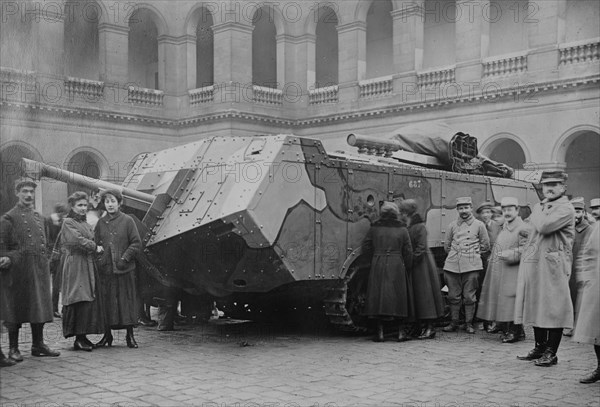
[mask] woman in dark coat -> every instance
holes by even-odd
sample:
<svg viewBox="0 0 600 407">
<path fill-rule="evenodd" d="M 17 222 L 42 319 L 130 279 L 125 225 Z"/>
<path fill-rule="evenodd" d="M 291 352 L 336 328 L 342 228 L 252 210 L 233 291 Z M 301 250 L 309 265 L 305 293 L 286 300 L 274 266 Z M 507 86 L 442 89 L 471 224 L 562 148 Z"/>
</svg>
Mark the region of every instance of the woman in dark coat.
<svg viewBox="0 0 600 407">
<path fill-rule="evenodd" d="M 421 327 L 418 339 L 431 339 L 435 337 L 435 332 L 432 321 L 442 316 L 444 311 L 444 307 L 439 277 L 435 261 L 428 247 L 427 230 L 422 218 L 417 212 L 417 202 L 412 199 L 407 199 L 400 204 L 401 220 L 407 220 L 409 225 L 409 233 L 413 251 L 413 258 L 411 276 L 414 299 L 415 315 L 417 322 Z"/>
<path fill-rule="evenodd" d="M 98 274 L 94 260 L 94 254 L 103 252 L 102 246 L 95 243 L 92 227 L 86 222 L 86 216 L 88 205 L 88 198 L 85 192 L 76 192 L 68 198 L 71 209 L 69 214 L 63 221 L 60 233 L 60 242 L 62 253 L 62 284 L 61 288 L 63 308 L 63 333 L 66 338 L 75 336 L 74 349 L 89 351 L 93 350 L 93 345 L 85 335 L 103 333 L 105 324 L 103 312 L 102 301 L 99 295 Z"/>
<path fill-rule="evenodd" d="M 397 205 L 387 201 L 381 208 L 381 218 L 372 225 L 364 241 L 363 246 L 366 253 L 372 253 L 372 260 L 368 283 L 365 313 L 369 317 L 377 320 L 377 331 L 374 341 L 383 341 L 383 321 L 397 319 L 406 319 L 412 315 L 412 290 L 406 266 L 412 264 L 412 248 L 407 228 L 404 223 L 398 220 L 399 211 Z M 400 328 L 398 340 L 406 340 L 404 330 Z"/>
<path fill-rule="evenodd" d="M 133 328 L 138 320 L 136 299 L 135 260 L 136 254 L 141 248 L 141 240 L 134 222 L 130 216 L 122 213 L 120 207 L 123 199 L 121 193 L 116 190 L 107 190 L 102 193 L 101 200 L 107 212 L 98 222 L 95 229 L 96 240 L 105 247 L 105 252 L 100 261 L 101 275 L 100 274 L 101 290 L 105 309 L 106 321 L 106 328 L 104 337 L 95 346 L 112 345 L 113 338 L 110 329 L 127 329 L 126 342 L 128 347 L 133 348 L 138 347 L 133 334 Z"/>
</svg>

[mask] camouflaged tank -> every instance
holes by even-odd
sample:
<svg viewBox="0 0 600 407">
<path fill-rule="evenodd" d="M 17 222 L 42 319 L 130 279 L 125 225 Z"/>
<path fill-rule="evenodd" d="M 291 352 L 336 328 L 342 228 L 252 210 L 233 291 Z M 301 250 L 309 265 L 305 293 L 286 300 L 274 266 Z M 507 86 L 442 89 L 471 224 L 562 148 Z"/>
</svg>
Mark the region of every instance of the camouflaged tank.
<svg viewBox="0 0 600 407">
<path fill-rule="evenodd" d="M 436 169 L 435 159 L 390 150 L 379 140 L 350 134 L 348 141 L 369 154 L 327 153 L 321 141 L 288 135 L 245 137 L 213 137 L 162 151 L 141 155 L 119 188 L 123 191 L 125 206 L 142 220 L 140 231 L 145 247 L 142 265 L 163 285 L 180 287 L 191 293 L 229 299 L 226 314 L 235 318 L 282 303 L 300 306 L 311 304 L 321 307 L 332 323 L 344 329 L 355 330 L 365 325 L 360 316 L 364 302 L 369 260 L 362 255 L 361 244 L 383 201 L 399 201 L 408 197 L 416 200 L 429 232 L 429 245 L 441 266 L 444 257 L 443 248 L 444 234 L 449 223 L 456 218 L 455 201 L 458 196 L 471 196 L 475 205 L 486 200 L 498 203 L 505 196 L 518 197 L 524 211 L 540 200 L 531 182 L 456 173 Z M 116 187 L 108 182 L 97 181 L 38 163 L 28 162 L 29 171 L 82 186 L 103 189 Z"/>
</svg>

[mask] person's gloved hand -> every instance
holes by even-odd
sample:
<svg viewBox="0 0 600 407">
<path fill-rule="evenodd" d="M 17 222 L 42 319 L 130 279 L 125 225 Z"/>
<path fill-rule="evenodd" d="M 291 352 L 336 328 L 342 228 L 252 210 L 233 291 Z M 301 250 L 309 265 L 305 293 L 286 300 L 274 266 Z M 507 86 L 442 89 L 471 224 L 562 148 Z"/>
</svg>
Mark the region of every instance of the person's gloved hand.
<svg viewBox="0 0 600 407">
<path fill-rule="evenodd" d="M 123 258 L 122 258 L 117 261 L 116 266 L 118 270 L 123 270 L 127 268 L 128 264 L 128 262 Z"/>
</svg>

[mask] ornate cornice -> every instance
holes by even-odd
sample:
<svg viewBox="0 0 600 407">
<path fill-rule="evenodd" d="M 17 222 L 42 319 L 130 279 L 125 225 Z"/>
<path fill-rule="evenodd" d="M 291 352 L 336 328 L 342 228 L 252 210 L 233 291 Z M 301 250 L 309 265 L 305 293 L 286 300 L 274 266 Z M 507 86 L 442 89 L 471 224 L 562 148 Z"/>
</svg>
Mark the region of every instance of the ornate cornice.
<svg viewBox="0 0 600 407">
<path fill-rule="evenodd" d="M 480 92 L 472 92 L 465 96 L 453 97 L 442 97 L 432 100 L 416 101 L 392 104 L 383 107 L 367 108 L 361 110 L 295 119 L 230 109 L 215 113 L 203 114 L 177 119 L 160 118 L 150 115 L 122 113 L 114 111 L 84 108 L 76 108 L 38 103 L 31 103 L 7 100 L 0 100 L 0 114 L 4 115 L 7 111 L 15 111 L 22 112 L 25 116 L 33 114 L 47 114 L 57 117 L 79 118 L 83 117 L 94 120 L 127 123 L 137 123 L 166 128 L 181 128 L 192 127 L 202 123 L 212 123 L 227 120 L 262 123 L 274 126 L 292 128 L 302 128 L 329 123 L 338 123 L 360 121 L 367 119 L 384 117 L 408 112 L 444 108 L 455 105 L 505 100 L 523 95 L 535 96 L 590 85 L 596 86 L 600 80 L 600 75 L 596 74 L 584 77 L 518 85 L 504 88 L 496 87 L 489 88 L 485 93 Z M 395 96 L 391 94 L 390 99 Z"/>
</svg>

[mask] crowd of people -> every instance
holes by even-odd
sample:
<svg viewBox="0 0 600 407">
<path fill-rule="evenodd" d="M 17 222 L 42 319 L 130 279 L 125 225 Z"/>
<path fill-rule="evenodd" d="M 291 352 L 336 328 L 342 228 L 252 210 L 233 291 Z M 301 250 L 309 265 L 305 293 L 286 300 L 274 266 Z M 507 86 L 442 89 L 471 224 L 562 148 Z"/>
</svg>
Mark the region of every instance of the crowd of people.
<svg viewBox="0 0 600 407">
<path fill-rule="evenodd" d="M 598 250 L 600 229 L 600 199 L 591 200 L 591 216 L 586 212 L 584 199 L 569 200 L 565 194 L 567 175 L 560 171 L 544 171 L 541 181 L 544 198 L 524 221 L 519 215 L 521 204 L 515 197 L 503 197 L 499 209 L 491 202 L 480 203 L 474 215 L 472 197 L 459 197 L 456 202 L 458 217 L 446 228 L 444 248 L 447 254 L 443 268 L 443 279 L 447 288 L 450 322 L 442 331 L 453 332 L 463 328 L 469 335 L 476 332 L 475 324 L 491 333 L 502 332 L 501 342 L 510 343 L 525 339 L 524 324 L 533 326 L 535 347 L 526 355 L 516 357 L 521 360 L 535 361 L 535 366 L 552 366 L 558 362 L 557 352 L 563 335 L 572 336 L 573 340 L 594 345 L 599 367 L 580 381 L 588 384 L 600 380 L 600 303 Z M 134 219 L 120 210 L 124 199 L 118 190 L 105 190 L 99 196 L 100 206 L 92 205 L 86 192 L 74 192 L 68 199 L 68 205 L 58 204 L 50 217 L 45 218 L 34 209 L 36 180 L 21 177 L 14 183 L 18 204 L 0 218 L 0 318 L 8 331 L 9 345 L 8 355 L 0 354 L 0 366 L 11 366 L 23 360 L 18 344 L 20 325 L 30 323 L 32 333 L 31 355 L 56 357 L 61 354 L 44 343 L 44 324 L 61 317 L 64 338 L 74 337 L 74 350 L 90 351 L 113 343 L 112 329 L 125 329 L 127 347 L 138 348 L 133 328 L 143 320 L 136 280 L 136 256 L 143 246 Z M 380 218 L 371 225 L 363 245 L 365 252 L 372 257 L 364 313 L 376 323 L 374 341 L 384 341 L 384 326 L 392 322 L 398 326 L 398 341 L 435 338 L 434 321 L 443 317 L 445 310 L 438 268 L 428 247 L 427 230 L 415 200 L 405 199 L 398 203 L 384 202 L 380 209 Z M 90 334 L 103 334 L 102 340 L 94 344 L 86 337 Z M 58 308 L 59 291 L 62 299 L 62 315 Z"/>
<path fill-rule="evenodd" d="M 568 199 L 566 195 L 567 174 L 561 171 L 544 171 L 540 181 L 544 199 L 534 207 L 530 216 L 524 220 L 518 214 L 523 205 L 514 197 L 502 197 L 500 209 L 485 201 L 476 209 L 479 219 L 474 216 L 472 197 L 459 197 L 456 201 L 458 218 L 450 223 L 445 232 L 445 250 L 447 254 L 443 268 L 443 278 L 447 287 L 450 323 L 443 328 L 443 332 L 453 332 L 463 327 L 468 334 L 475 334 L 475 322 L 480 320 L 480 328 L 492 333 L 502 332 L 500 338 L 503 343 L 513 343 L 525 339 L 524 325 L 533 326 L 535 346 L 528 354 L 517 356 L 519 360 L 534 361 L 535 366 L 548 367 L 558 363 L 557 353 L 563 335 L 572 336 L 575 341 L 593 344 L 599 367 L 579 381 L 586 384 L 600 380 L 600 327 L 598 241 L 600 229 L 600 198 L 591 201 L 592 215 L 586 213 L 583 198 Z M 372 257 L 364 312 L 376 325 L 374 341 L 384 341 L 384 326 L 392 321 L 398 328 L 398 342 L 413 338 L 426 339 L 435 337 L 432 321 L 442 316 L 443 310 L 437 268 L 427 247 L 427 232 L 414 200 L 408 199 L 398 203 L 384 202 L 380 210 L 380 219 L 372 224 L 364 242 L 364 248 Z"/>
</svg>

